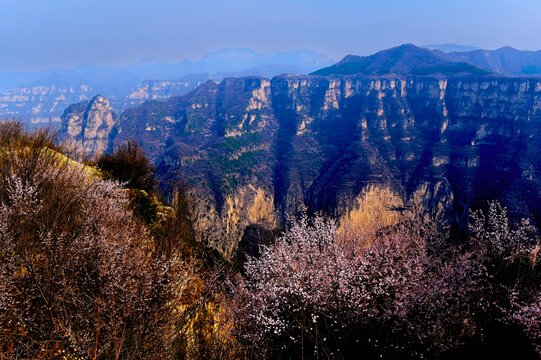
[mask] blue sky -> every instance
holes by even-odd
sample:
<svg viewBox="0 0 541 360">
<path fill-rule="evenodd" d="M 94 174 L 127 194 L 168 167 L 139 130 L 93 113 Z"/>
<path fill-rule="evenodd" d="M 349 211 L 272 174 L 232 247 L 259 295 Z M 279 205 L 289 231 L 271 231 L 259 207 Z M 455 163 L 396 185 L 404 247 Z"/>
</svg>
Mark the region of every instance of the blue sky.
<svg viewBox="0 0 541 360">
<path fill-rule="evenodd" d="M 492 49 L 507 45 L 522 49 L 541 49 L 541 0 L 450 0 L 446 1 L 434 0 L 265 0 L 198 0 L 12 0 L 0 0 L 0 71 L 23 71 L 75 66 L 85 62 L 106 66 L 126 65 L 145 57 L 153 57 L 176 61 L 186 58 L 196 60 L 204 53 L 227 47 L 246 47 L 269 54 L 307 48 L 326 53 L 336 60 L 349 53 L 364 55 L 386 48 L 409 42 L 417 44 L 458 43 Z"/>
</svg>

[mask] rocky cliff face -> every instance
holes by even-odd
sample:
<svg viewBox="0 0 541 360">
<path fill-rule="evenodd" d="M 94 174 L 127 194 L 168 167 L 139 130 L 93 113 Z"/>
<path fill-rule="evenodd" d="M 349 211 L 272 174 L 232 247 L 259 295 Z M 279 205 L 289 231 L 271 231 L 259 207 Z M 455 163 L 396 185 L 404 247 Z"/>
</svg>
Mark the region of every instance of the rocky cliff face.
<svg viewBox="0 0 541 360">
<path fill-rule="evenodd" d="M 177 80 L 148 80 L 143 82 L 130 92 L 118 105 L 121 110 L 138 105 L 145 101 L 152 100 L 165 100 L 173 96 L 177 96 L 185 94 L 193 90 L 211 77 L 207 74 L 193 74 Z"/>
<path fill-rule="evenodd" d="M 282 76 L 271 79 L 249 78 L 226 79 L 219 84 L 207 82 L 190 94 L 162 102 L 152 101 L 125 111 L 119 121 L 120 130 L 113 143 L 119 143 L 130 137 L 136 137 L 163 171 L 178 169 L 189 179 L 200 195 L 199 225 L 209 241 L 229 255 L 248 224 L 257 223 L 271 228 L 305 203 L 313 210 L 321 210 L 355 222 L 374 220 L 386 225 L 412 214 L 437 216 L 462 226 L 467 223 L 467 209 L 483 205 L 489 199 L 501 199 L 515 214 L 541 220 L 541 135 L 541 79 L 482 76 L 451 77 L 389 76 L 372 77 L 362 76 L 325 77 L 313 76 Z"/>
<path fill-rule="evenodd" d="M 35 123 L 59 122 L 63 111 L 71 104 L 90 99 L 93 93 L 91 87 L 84 85 L 76 87 L 63 87 L 35 85 L 37 86 L 16 87 L 5 90 L 0 93 L 0 118 L 21 118 L 25 121 Z"/>
<path fill-rule="evenodd" d="M 89 100 L 99 92 L 106 96 L 112 108 L 119 113 L 128 107 L 138 105 L 147 100 L 164 100 L 172 96 L 177 96 L 185 94 L 194 89 L 209 78 L 209 74 L 194 74 L 181 79 L 166 81 L 150 80 L 144 81 L 128 90 L 123 86 L 117 87 L 113 85 L 106 87 L 97 85 L 76 83 L 70 84 L 61 83 L 39 84 L 15 87 L 0 92 L 0 118 L 20 118 L 24 121 L 35 124 L 46 124 L 50 122 L 60 122 L 64 110 L 72 104 Z"/>
<path fill-rule="evenodd" d="M 60 139 L 70 141 L 75 148 L 81 151 L 84 155 L 89 156 L 99 155 L 108 149 L 114 134 L 113 130 L 117 122 L 118 118 L 115 112 L 111 108 L 108 100 L 101 95 L 97 95 L 90 100 L 69 106 L 62 116 L 62 127 L 59 135 Z"/>
</svg>

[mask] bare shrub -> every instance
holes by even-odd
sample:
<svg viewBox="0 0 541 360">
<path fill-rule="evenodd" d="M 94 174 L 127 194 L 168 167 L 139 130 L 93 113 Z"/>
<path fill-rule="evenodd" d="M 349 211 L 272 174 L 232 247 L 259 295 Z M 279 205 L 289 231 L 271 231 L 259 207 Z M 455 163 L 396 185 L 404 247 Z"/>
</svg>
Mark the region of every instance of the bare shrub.
<svg viewBox="0 0 541 360">
<path fill-rule="evenodd" d="M 28 133 L 18 124 L 9 122 L 0 124 L 0 298 L 0 352 L 7 358 L 47 358 L 65 356 L 102 359 L 156 358 L 168 349 L 169 325 L 174 293 L 181 290 L 184 277 L 170 278 L 177 271 L 171 263 L 149 257 L 147 230 L 134 222 L 118 183 L 97 179 L 89 169 L 74 163 L 52 148 L 53 134 L 46 132 Z"/>
<path fill-rule="evenodd" d="M 529 221 L 524 219 L 514 226 L 509 223 L 506 209 L 497 202 L 489 202 L 487 212 L 477 211 L 472 214 L 468 244 L 478 263 L 483 267 L 485 276 L 481 279 L 481 295 L 474 304 L 475 321 L 477 330 L 473 341 L 475 346 L 487 349 L 486 352 L 497 358 L 507 351 L 518 358 L 532 357 L 532 348 L 537 349 L 537 353 L 541 357 L 541 334 L 539 330 L 541 323 L 540 301 L 541 297 L 541 270 L 537 253 L 540 249 L 538 231 Z M 524 334 L 530 341 L 530 346 L 524 338 Z M 514 347 L 505 349 L 506 345 Z"/>
<path fill-rule="evenodd" d="M 363 231 L 358 227 L 337 229 L 335 222 L 318 216 L 312 219 L 302 217 L 273 244 L 263 247 L 259 258 L 250 257 L 245 266 L 246 277 L 240 280 L 237 288 L 238 316 L 242 324 L 240 337 L 244 339 L 250 356 L 302 358 L 460 358 L 483 359 L 506 357 L 538 358 L 541 347 L 541 280 L 538 255 L 540 247 L 536 229 L 525 219 L 515 227 L 509 224 L 505 208 L 494 202 L 490 203 L 487 213 L 475 212 L 472 217 L 470 237 L 460 244 L 450 241 L 444 228 L 428 221 L 409 222 L 381 229 L 369 227 Z"/>
<path fill-rule="evenodd" d="M 126 187 L 136 189 L 144 190 L 148 192 L 153 191 L 155 187 L 154 178 L 155 167 L 149 161 L 140 145 L 133 139 L 129 139 L 128 141 L 115 148 L 113 152 L 109 154 L 104 154 L 96 159 L 95 165 L 107 175 L 114 179 L 126 184 Z"/>
<path fill-rule="evenodd" d="M 281 356 L 303 358 L 351 358 L 361 356 L 371 358 L 420 357 L 439 354 L 461 343 L 464 337 L 471 329 L 468 323 L 468 304 L 476 288 L 476 271 L 469 255 L 445 246 L 444 242 L 433 238 L 434 234 L 421 235 L 405 226 L 381 233 L 377 238 L 366 239 L 361 235 L 344 237 L 349 241 L 338 241 L 336 222 L 317 216 L 312 219 L 301 217 L 275 244 L 264 248 L 259 259 L 251 258 L 246 265 L 246 279 L 240 282 L 237 295 L 241 304 L 238 314 L 244 325 L 242 329 L 248 348 L 260 355 L 266 351 L 269 358 Z"/>
</svg>

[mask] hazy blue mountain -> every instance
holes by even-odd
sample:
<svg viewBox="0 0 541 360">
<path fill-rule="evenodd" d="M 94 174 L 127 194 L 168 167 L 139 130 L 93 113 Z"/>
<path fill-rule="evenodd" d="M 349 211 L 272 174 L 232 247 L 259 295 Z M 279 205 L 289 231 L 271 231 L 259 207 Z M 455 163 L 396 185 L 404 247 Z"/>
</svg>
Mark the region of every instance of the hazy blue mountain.
<svg viewBox="0 0 541 360">
<path fill-rule="evenodd" d="M 124 69 L 144 79 L 172 79 L 192 73 L 207 73 L 211 74 L 224 73 L 241 73 L 245 75 L 259 75 L 263 72 L 267 76 L 274 76 L 293 69 L 295 73 L 306 74 L 322 67 L 331 65 L 335 62 L 326 55 L 307 50 L 284 52 L 271 56 L 248 49 L 240 48 L 226 48 L 210 53 L 204 54 L 200 60 L 194 61 L 187 60 L 177 63 L 170 63 L 153 59 L 145 59 Z M 256 72 L 249 72 L 252 68 Z M 265 71 L 260 69 L 265 66 Z"/>
<path fill-rule="evenodd" d="M 429 49 L 421 48 L 411 44 L 406 44 L 396 47 L 381 51 L 373 55 L 360 57 L 362 56 L 349 55 L 335 65 L 319 70 L 313 73 L 315 75 L 344 75 L 353 74 L 374 75 L 395 74 L 408 75 L 406 74 L 419 75 L 425 75 L 440 74 L 449 75 L 462 73 L 471 74 L 484 74 L 488 72 L 465 62 L 459 62 L 448 59 Z"/>
<path fill-rule="evenodd" d="M 466 45 L 462 45 L 450 43 L 446 44 L 426 45 L 425 45 L 421 47 L 426 48 L 432 50 L 439 50 L 443 52 L 459 52 L 472 51 L 481 50 L 481 48 L 474 46 Z"/>
<path fill-rule="evenodd" d="M 101 93 L 107 96 L 111 95 L 115 96 L 126 94 L 142 80 L 139 77 L 123 69 L 116 69 L 101 67 L 89 64 L 80 66 L 66 71 L 61 70 L 49 73 L 44 77 L 26 84 L 32 86 L 49 86 L 53 85 L 61 88 L 78 87 L 82 85 L 86 85 L 100 90 Z"/>
<path fill-rule="evenodd" d="M 282 52 L 278 53 L 271 58 L 272 63 L 280 65 L 289 65 L 294 64 L 302 68 L 310 68 L 314 66 L 322 67 L 327 66 L 335 62 L 324 54 L 318 53 L 311 50 L 306 49 L 298 51 Z"/>
<path fill-rule="evenodd" d="M 541 74 L 541 51 L 530 51 L 518 50 L 508 46 L 495 50 L 480 50 L 465 52 L 461 52 L 441 53 L 441 55 L 450 60 L 457 61 L 465 61 L 487 70 L 509 75 L 526 75 Z"/>
<path fill-rule="evenodd" d="M 185 60 L 178 62 L 171 62 L 156 58 L 145 58 L 129 66 L 114 68 L 109 68 L 87 64 L 68 69 L 57 69 L 42 71 L 16 72 L 0 72 L 0 91 L 13 87 L 27 85 L 39 80 L 51 85 L 55 77 L 77 79 L 83 82 L 88 82 L 104 76 L 108 76 L 112 82 L 125 79 L 129 76 L 139 81 L 146 80 L 172 80 L 193 73 L 207 73 L 211 74 L 224 73 L 241 73 L 245 75 L 257 75 L 261 73 L 277 75 L 292 69 L 297 73 L 308 73 L 336 62 L 326 55 L 309 50 L 282 52 L 272 55 L 263 54 L 247 48 L 227 48 L 204 54 L 198 61 Z M 254 69 L 255 73 L 250 73 L 250 69 Z M 261 70 L 263 66 L 265 70 Z"/>
<path fill-rule="evenodd" d="M 44 77 L 48 75 L 51 72 L 23 72 L 25 73 L 17 72 L 0 72 L 0 90 L 15 86 L 23 85 Z"/>
<path fill-rule="evenodd" d="M 136 83 L 141 80 L 137 75 L 130 72 L 123 68 L 109 68 L 88 64 L 82 65 L 68 69 L 57 69 L 44 71 L 30 72 L 12 72 L 0 73 L 0 91 L 19 86 L 26 87 L 38 84 L 44 86 L 64 86 L 68 84 L 71 86 L 78 86 L 82 84 L 107 84 L 123 82 L 127 86 L 132 86 Z"/>
<path fill-rule="evenodd" d="M 220 72 L 216 74 L 211 78 L 214 80 L 221 80 L 228 77 L 260 76 L 261 77 L 271 78 L 278 75 L 285 74 L 303 74 L 307 73 L 306 69 L 293 65 L 287 65 L 271 64 L 269 65 L 263 65 L 250 68 L 242 71 L 234 72 Z"/>
<path fill-rule="evenodd" d="M 205 54 L 197 61 L 185 60 L 177 63 L 155 58 L 146 58 L 128 66 L 116 68 L 109 68 L 86 64 L 74 68 L 35 72 L 9 73 L 0 73 L 0 118 L 13 117 L 20 118 L 24 121 L 35 123 L 46 123 L 59 120 L 65 108 L 73 103 L 90 100 L 95 94 L 102 94 L 108 98 L 113 109 L 119 113 L 127 106 L 134 106 L 146 100 L 164 99 L 170 96 L 182 95 L 192 90 L 203 82 L 212 79 L 220 82 L 224 77 L 255 76 L 271 77 L 285 73 L 306 74 L 319 68 L 333 64 L 335 61 L 322 54 L 309 50 L 304 50 L 279 53 L 271 56 L 244 48 L 228 48 Z"/>
<path fill-rule="evenodd" d="M 269 64 L 269 56 L 262 54 L 250 49 L 240 47 L 238 48 L 224 48 L 212 53 L 205 54 L 200 60 L 194 63 L 194 66 L 202 66 L 209 72 L 214 73 L 218 69 L 222 71 L 240 71 L 247 68 L 265 64 Z"/>
</svg>

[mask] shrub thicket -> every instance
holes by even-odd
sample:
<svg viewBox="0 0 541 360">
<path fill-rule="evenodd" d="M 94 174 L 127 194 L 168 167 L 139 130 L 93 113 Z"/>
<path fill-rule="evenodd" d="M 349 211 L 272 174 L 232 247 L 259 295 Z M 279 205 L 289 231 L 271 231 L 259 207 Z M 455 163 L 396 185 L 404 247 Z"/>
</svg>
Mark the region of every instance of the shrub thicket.
<svg viewBox="0 0 541 360">
<path fill-rule="evenodd" d="M 333 359 L 372 358 L 500 358 L 507 355 L 535 359 L 540 350 L 540 309 L 541 282 L 535 229 L 525 221 L 515 229 L 510 229 L 504 209 L 492 202 L 487 218 L 477 212 L 473 218 L 472 235 L 465 244 L 458 246 L 448 240 L 441 228 L 426 225 L 404 224 L 383 231 L 359 233 L 338 232 L 335 222 L 318 216 L 312 219 L 302 217 L 272 245 L 264 247 L 260 257 L 249 259 L 245 267 L 246 276 L 237 287 L 238 313 L 242 326 L 239 336 L 245 340 L 250 357 L 283 358 L 329 358 Z"/>
<path fill-rule="evenodd" d="M 237 358 L 236 342 L 228 333 L 227 308 L 222 289 L 213 268 L 201 273 L 198 261 L 173 249 L 166 258 L 158 251 L 150 229 L 136 218 L 130 208 L 127 192 L 115 181 L 103 181 L 94 169 L 69 160 L 54 143 L 54 134 L 48 131 L 29 132 L 16 122 L 4 122 L 0 127 L 0 358 L 87 358 L 98 359 L 213 358 Z"/>
<path fill-rule="evenodd" d="M 150 162 L 140 145 L 134 139 L 130 139 L 116 148 L 113 152 L 102 155 L 95 160 L 95 165 L 103 171 L 106 176 L 124 183 L 127 188 L 144 190 L 148 192 L 153 192 L 155 185 L 155 181 L 154 176 L 155 168 Z"/>
<path fill-rule="evenodd" d="M 408 222 L 369 231 L 365 227 L 339 227 L 331 218 L 301 216 L 281 235 L 254 227 L 247 229 L 237 262 L 244 270 L 237 273 L 216 252 L 194 241 L 194 200 L 186 183 L 173 183 L 170 206 L 161 205 L 153 192 L 153 168 L 136 143 L 130 142 L 96 161 L 102 172 L 69 160 L 54 142 L 54 134 L 46 130 L 28 132 L 17 122 L 0 123 L 0 358 L 187 359 L 290 358 L 312 359 L 393 358 L 539 358 L 541 354 L 541 279 L 538 231 L 526 221 L 511 227 L 505 209 L 497 203 L 490 203 L 487 212 L 473 213 L 469 237 L 457 243 L 450 241 L 446 230 L 430 222 L 418 223 Z M 102 180 L 104 172 L 116 180 Z"/>
</svg>

